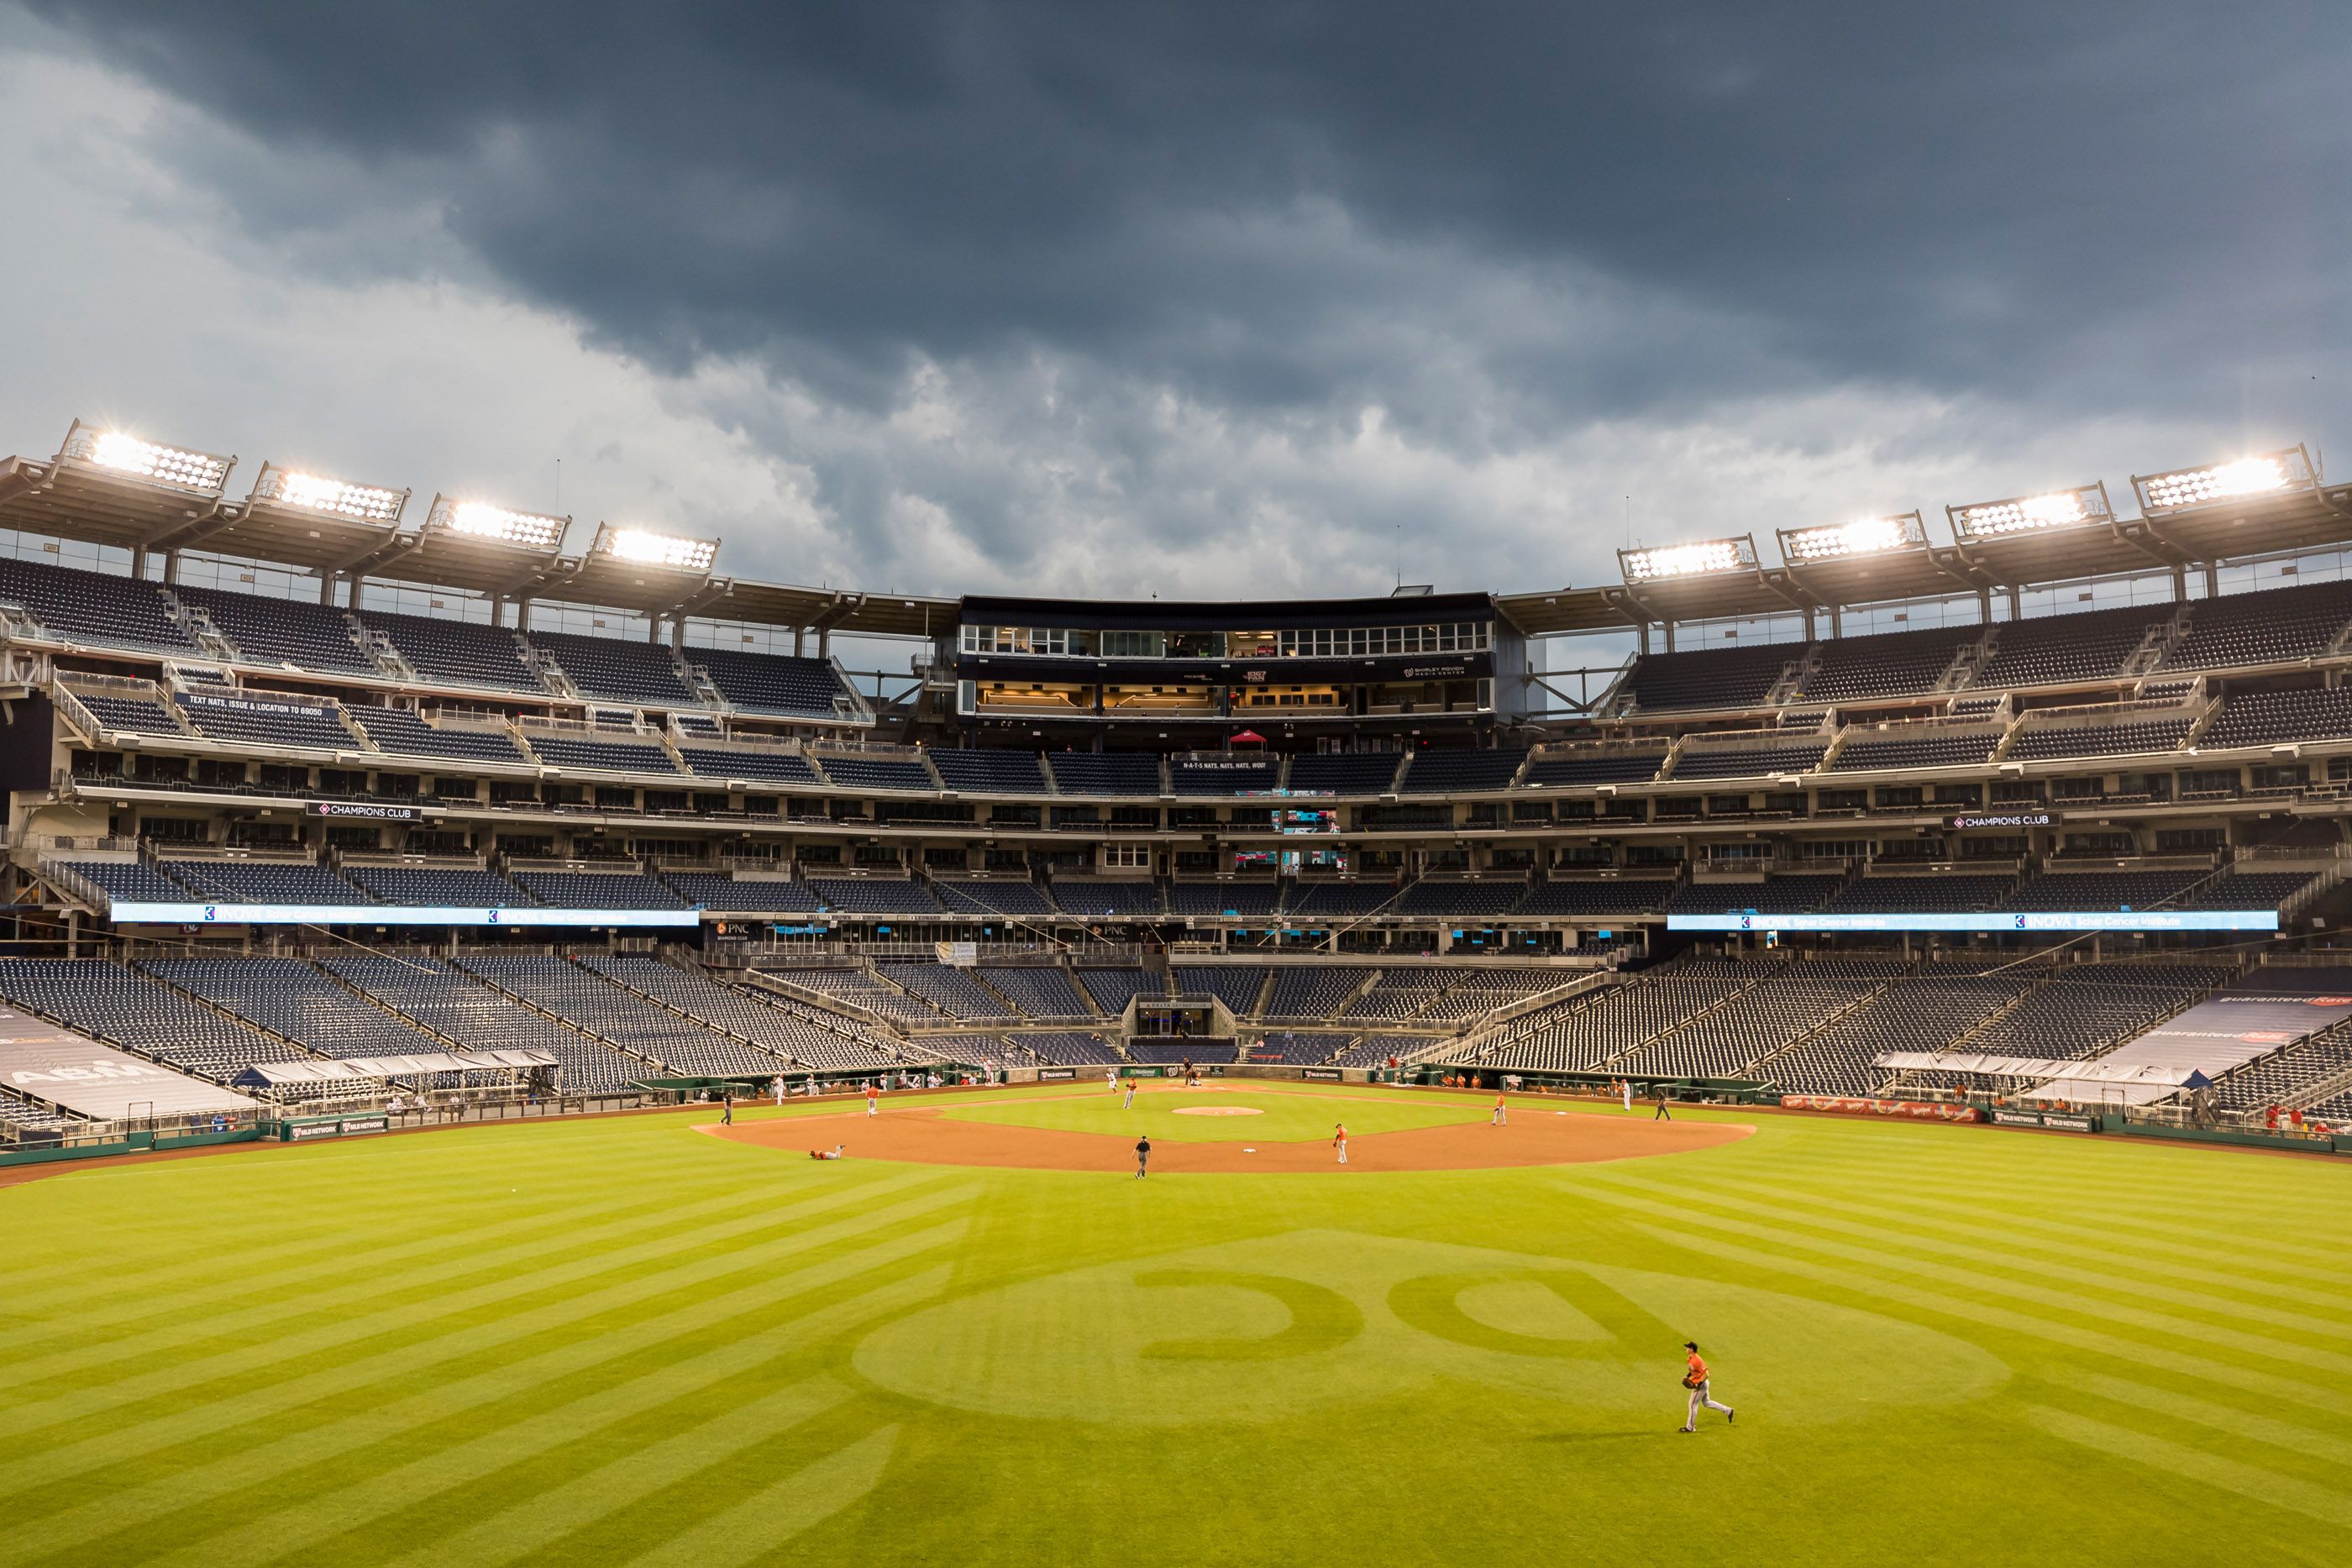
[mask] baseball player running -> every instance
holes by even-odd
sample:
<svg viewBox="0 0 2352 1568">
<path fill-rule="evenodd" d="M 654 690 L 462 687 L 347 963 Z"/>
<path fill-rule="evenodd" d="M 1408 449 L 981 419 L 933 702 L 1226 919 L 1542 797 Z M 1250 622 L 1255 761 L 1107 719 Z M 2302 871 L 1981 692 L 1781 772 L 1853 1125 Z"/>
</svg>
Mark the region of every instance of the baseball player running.
<svg viewBox="0 0 2352 1568">
<path fill-rule="evenodd" d="M 1736 1419 L 1733 1407 L 1711 1399 L 1709 1370 L 1695 1342 L 1686 1342 L 1687 1360 L 1683 1384 L 1689 1392 L 1685 1424 L 1677 1430 L 1683 1433 L 1695 1433 L 1696 1417 L 1702 1407 L 1724 1413 L 1729 1425 Z"/>
</svg>

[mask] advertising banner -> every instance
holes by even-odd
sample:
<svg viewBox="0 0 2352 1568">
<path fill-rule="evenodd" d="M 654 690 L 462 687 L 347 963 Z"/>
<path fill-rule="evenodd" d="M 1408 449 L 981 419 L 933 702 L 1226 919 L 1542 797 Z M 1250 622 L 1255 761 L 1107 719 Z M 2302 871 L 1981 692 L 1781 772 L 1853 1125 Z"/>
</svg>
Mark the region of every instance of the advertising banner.
<svg viewBox="0 0 2352 1568">
<path fill-rule="evenodd" d="M 2247 910 L 2032 912 L 1770 914 L 1742 912 L 1720 914 L 1668 914 L 1669 931 L 1811 933 L 1933 931 L 1973 933 L 2242 931 L 2269 932 L 2279 929 L 2276 910 Z"/>
<path fill-rule="evenodd" d="M 1801 1094 L 1783 1094 L 1779 1103 L 1783 1108 L 1846 1114 L 1974 1124 L 1980 1117 L 1973 1108 L 1954 1103 L 1894 1100 Z"/>
</svg>

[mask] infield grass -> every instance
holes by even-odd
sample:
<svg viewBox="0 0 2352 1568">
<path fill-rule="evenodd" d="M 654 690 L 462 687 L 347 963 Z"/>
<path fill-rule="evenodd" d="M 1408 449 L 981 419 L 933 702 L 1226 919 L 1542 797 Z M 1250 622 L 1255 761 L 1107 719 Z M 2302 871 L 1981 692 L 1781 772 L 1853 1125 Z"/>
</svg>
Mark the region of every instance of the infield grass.
<svg viewBox="0 0 2352 1568">
<path fill-rule="evenodd" d="M 436 1133 L 81 1171 L 0 1191 L 0 1563 L 1316 1563 L 2335 1562 L 2352 1518 L 2352 1166 L 2063 1136 L 1757 1115 L 1758 1135 L 1713 1149 L 1617 1164 L 1422 1174 L 1184 1176 L 822 1163 L 698 1134 L 693 1113 Z M 1702 1343 L 1739 1420 L 1680 1437 L 1683 1338 Z M 1085 1084 L 1060 1099 L 947 1100 L 961 1114 L 1106 1116 L 1116 1102 Z M 1267 1095 L 1276 1112 L 1370 1131 L 1378 1107 L 1304 1089 Z M 1398 1113 L 1484 1119 L 1485 1101 L 1398 1095 Z"/>
<path fill-rule="evenodd" d="M 1454 1096 L 1413 1098 L 1386 1091 L 1297 1089 L 1278 1085 L 1186 1089 L 1171 1084 L 1139 1088 L 1132 1106 L 1124 1104 L 1124 1095 L 1096 1087 L 1092 1092 L 1020 1098 L 1011 1095 L 960 1104 L 945 1113 L 960 1120 L 1128 1137 L 1149 1134 L 1155 1141 L 1288 1142 L 1329 1140 L 1338 1123 L 1344 1123 L 1351 1137 L 1433 1126 L 1479 1124 L 1488 1121 L 1492 1104 Z"/>
</svg>

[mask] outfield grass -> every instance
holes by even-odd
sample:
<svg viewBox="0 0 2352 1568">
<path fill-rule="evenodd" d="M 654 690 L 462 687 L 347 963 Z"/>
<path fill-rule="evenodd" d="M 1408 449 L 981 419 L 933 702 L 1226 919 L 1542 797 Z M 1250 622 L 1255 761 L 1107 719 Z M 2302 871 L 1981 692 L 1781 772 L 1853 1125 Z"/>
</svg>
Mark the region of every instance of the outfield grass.
<svg viewBox="0 0 2352 1568">
<path fill-rule="evenodd" d="M 89 1170 L 0 1191 L 7 1273 L 0 1304 L 0 1563 L 1435 1563 L 2335 1561 L 2352 1514 L 2352 1433 L 2343 1389 L 2352 1355 L 2352 1166 L 2085 1138 L 1759 1115 L 1757 1136 L 1698 1153 L 1618 1164 L 1419 1175 L 1123 1176 L 813 1162 L 695 1133 L 690 1113 L 475 1129 Z M 1680 1437 L 1679 1340 L 1696 1336 L 1740 1418 Z"/>
</svg>

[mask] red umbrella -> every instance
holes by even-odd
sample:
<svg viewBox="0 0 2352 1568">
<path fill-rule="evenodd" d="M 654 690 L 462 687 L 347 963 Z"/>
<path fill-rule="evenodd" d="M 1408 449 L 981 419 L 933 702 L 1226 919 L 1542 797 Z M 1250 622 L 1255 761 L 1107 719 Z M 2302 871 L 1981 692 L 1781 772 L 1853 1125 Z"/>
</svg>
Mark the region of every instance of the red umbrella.
<svg viewBox="0 0 2352 1568">
<path fill-rule="evenodd" d="M 1253 730 L 1245 729 L 1230 737 L 1230 744 L 1253 744 L 1261 745 L 1265 744 L 1265 737 Z"/>
</svg>

